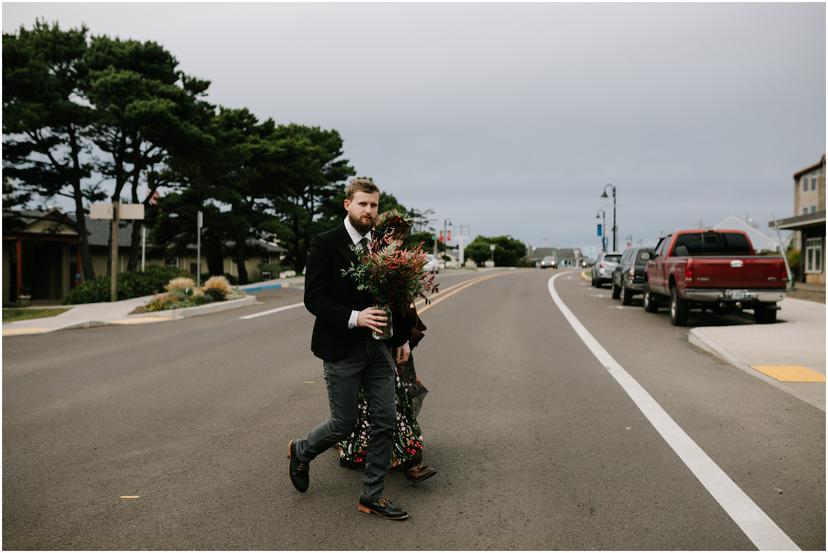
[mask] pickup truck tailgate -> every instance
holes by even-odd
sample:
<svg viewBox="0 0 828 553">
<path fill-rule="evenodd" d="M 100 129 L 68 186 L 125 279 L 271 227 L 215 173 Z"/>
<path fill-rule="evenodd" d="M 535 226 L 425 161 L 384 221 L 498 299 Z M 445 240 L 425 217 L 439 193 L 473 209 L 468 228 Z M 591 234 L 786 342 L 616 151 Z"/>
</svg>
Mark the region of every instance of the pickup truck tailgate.
<svg viewBox="0 0 828 553">
<path fill-rule="evenodd" d="M 759 289 L 766 288 L 784 288 L 786 284 L 786 271 L 783 259 L 779 257 L 749 256 L 736 258 L 732 257 L 692 257 L 693 282 L 689 285 L 695 288 Z"/>
</svg>

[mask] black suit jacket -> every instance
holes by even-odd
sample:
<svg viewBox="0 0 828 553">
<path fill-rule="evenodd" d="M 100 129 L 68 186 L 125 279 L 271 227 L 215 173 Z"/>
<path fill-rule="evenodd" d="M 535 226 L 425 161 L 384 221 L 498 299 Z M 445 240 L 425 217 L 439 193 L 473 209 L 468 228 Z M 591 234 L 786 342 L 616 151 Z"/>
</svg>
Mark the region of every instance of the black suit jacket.
<svg viewBox="0 0 828 553">
<path fill-rule="evenodd" d="M 374 304 L 373 298 L 366 292 L 357 290 L 355 281 L 349 276 L 342 276 L 342 270 L 357 262 L 357 257 L 350 247 L 353 243 L 343 223 L 336 228 L 319 234 L 312 240 L 306 268 L 304 302 L 307 309 L 316 317 L 311 342 L 311 350 L 318 357 L 326 361 L 338 361 L 348 356 L 355 345 L 359 343 L 371 333 L 369 328 L 347 329 L 352 310 L 360 311 Z M 411 324 L 404 315 L 395 313 L 393 317 L 394 337 L 386 342 L 389 346 L 396 347 L 407 341 L 411 333 Z"/>
</svg>

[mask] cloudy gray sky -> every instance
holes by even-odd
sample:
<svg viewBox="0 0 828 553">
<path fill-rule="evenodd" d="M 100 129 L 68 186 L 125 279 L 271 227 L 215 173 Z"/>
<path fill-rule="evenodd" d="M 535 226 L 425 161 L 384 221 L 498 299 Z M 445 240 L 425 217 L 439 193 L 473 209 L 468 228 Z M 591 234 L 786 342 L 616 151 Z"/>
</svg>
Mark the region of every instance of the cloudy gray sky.
<svg viewBox="0 0 828 553">
<path fill-rule="evenodd" d="M 767 233 L 767 220 L 793 215 L 793 172 L 817 161 L 825 151 L 826 113 L 825 4 L 784 4 L 67 4 L 2 4 L 4 33 L 42 17 L 68 27 L 86 23 L 92 33 L 160 42 L 175 55 L 186 72 L 212 81 L 209 99 L 229 107 L 247 107 L 260 117 L 337 129 L 344 137 L 346 154 L 361 175 L 369 175 L 407 206 L 435 210 L 435 217 L 470 226 L 472 235 L 509 234 L 532 245 L 596 247 L 595 214 L 605 207 L 610 225 L 611 203 L 599 197 L 606 182 L 617 186 L 619 243 L 628 235 L 653 243 L 660 231 L 700 224 L 713 225 L 729 215 L 750 216 Z"/>
</svg>

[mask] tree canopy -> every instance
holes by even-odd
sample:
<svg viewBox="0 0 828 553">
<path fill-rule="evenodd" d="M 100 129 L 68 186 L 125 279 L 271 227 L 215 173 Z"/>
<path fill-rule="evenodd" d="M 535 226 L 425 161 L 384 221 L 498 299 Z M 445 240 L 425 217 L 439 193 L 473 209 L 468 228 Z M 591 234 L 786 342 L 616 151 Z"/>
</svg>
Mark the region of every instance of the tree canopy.
<svg viewBox="0 0 828 553">
<path fill-rule="evenodd" d="M 352 163 L 344 157 L 344 140 L 337 130 L 293 123 L 279 124 L 271 118 L 261 120 L 248 109 L 212 105 L 204 99 L 211 82 L 182 72 L 174 55 L 158 43 L 90 34 L 86 27 L 66 29 L 38 20 L 31 28 L 3 34 L 3 65 L 4 197 L 8 207 L 22 208 L 35 198 L 67 197 L 74 201 L 84 279 L 94 278 L 84 217 L 91 202 L 106 200 L 145 204 L 145 224 L 159 256 L 187 255 L 196 240 L 196 214 L 201 211 L 204 217 L 204 252 L 210 274 L 222 274 L 224 257 L 230 256 L 238 267 L 239 281 L 247 282 L 245 260 L 256 252 L 251 239 L 276 237 L 286 250 L 285 263 L 303 271 L 312 235 L 337 225 L 342 219 L 345 181 L 356 173 Z M 381 210 L 398 209 L 424 225 L 424 214 L 402 206 L 392 194 L 383 194 Z M 135 271 L 140 253 L 140 225 L 133 225 L 128 270 Z"/>
</svg>

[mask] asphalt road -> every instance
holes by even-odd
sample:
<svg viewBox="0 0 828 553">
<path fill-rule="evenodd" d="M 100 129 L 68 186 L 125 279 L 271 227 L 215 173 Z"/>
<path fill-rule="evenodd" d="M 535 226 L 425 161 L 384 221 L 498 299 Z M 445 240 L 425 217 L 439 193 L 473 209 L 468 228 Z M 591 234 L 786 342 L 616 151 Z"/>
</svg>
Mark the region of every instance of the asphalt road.
<svg viewBox="0 0 828 553">
<path fill-rule="evenodd" d="M 699 480 L 579 337 L 549 294 L 550 270 L 441 274 L 442 294 L 422 315 L 430 329 L 415 354 L 419 374 L 430 391 L 420 417 L 426 443 L 426 459 L 440 474 L 414 487 L 398 474 L 388 476 L 387 493 L 412 513 L 408 522 L 388 522 L 356 512 L 359 474 L 339 467 L 333 450 L 311 463 L 311 490 L 299 495 L 287 478 L 286 444 L 326 418 L 327 400 L 320 363 L 309 351 L 312 317 L 300 306 L 302 290 L 284 289 L 261 294 L 262 304 L 226 313 L 142 326 L 92 328 L 3 340 L 3 547 L 7 549 L 688 549 L 754 549 L 754 543 Z M 624 309 L 572 272 L 557 277 L 554 286 L 562 300 L 588 331 L 759 509 L 802 549 L 825 550 L 825 418 L 823 412 L 688 345 L 687 330 L 670 326 L 665 312 L 649 315 L 638 307 Z M 733 323 L 711 315 L 703 324 Z M 255 318 L 242 318 L 278 308 L 288 308 Z"/>
</svg>

